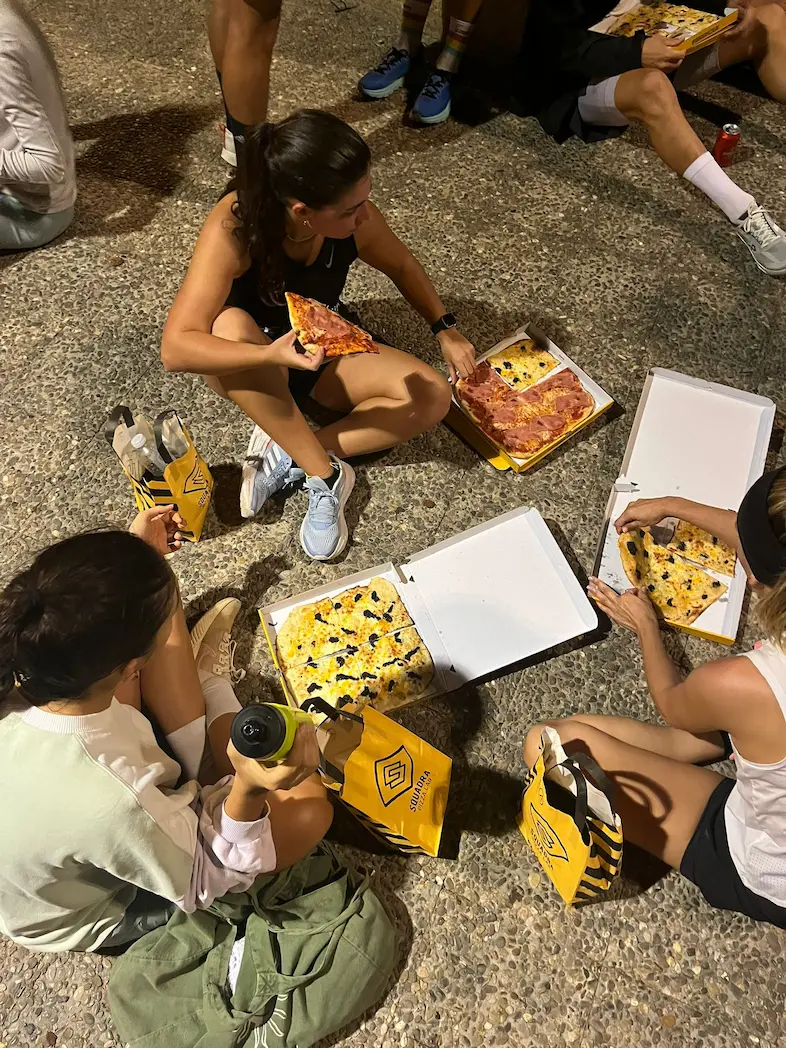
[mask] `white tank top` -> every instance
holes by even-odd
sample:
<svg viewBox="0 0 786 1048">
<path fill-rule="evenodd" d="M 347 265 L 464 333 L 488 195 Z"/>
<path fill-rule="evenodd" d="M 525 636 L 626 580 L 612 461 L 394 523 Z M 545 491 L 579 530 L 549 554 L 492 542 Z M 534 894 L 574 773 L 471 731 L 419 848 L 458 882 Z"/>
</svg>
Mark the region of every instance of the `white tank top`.
<svg viewBox="0 0 786 1048">
<path fill-rule="evenodd" d="M 781 907 L 786 907 L 786 756 L 775 764 L 757 764 L 743 758 L 735 749 L 737 783 L 726 804 L 725 819 L 729 847 L 732 859 L 742 881 L 748 889 Z M 742 656 L 750 659 L 768 683 L 786 720 L 786 654 L 766 640 L 761 646 Z"/>
</svg>

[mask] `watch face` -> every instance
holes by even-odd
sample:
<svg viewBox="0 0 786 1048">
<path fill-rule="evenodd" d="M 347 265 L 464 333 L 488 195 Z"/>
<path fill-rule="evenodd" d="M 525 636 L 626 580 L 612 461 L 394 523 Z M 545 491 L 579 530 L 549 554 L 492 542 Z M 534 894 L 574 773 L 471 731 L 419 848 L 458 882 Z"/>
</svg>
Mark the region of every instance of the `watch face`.
<svg viewBox="0 0 786 1048">
<path fill-rule="evenodd" d="M 455 327 L 457 323 L 456 316 L 452 313 L 446 313 L 441 319 L 442 323 L 445 328 Z"/>
</svg>

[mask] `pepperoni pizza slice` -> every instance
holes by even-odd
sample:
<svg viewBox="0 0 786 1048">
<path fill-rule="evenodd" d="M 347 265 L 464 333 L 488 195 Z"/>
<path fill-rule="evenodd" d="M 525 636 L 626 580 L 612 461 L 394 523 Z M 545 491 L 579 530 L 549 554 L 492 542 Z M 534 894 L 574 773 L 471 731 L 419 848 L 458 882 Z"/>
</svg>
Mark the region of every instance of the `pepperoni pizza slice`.
<svg viewBox="0 0 786 1048">
<path fill-rule="evenodd" d="M 286 291 L 285 296 L 291 324 L 303 349 L 308 353 L 314 353 L 320 349 L 324 350 L 326 359 L 360 353 L 378 353 L 379 350 L 369 334 L 317 301 Z"/>
</svg>

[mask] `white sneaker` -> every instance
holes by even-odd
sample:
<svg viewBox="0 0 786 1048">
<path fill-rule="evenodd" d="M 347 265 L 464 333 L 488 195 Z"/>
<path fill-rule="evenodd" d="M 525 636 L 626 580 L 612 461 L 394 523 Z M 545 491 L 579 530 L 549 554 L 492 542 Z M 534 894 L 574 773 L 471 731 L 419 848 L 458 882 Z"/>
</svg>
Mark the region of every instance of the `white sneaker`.
<svg viewBox="0 0 786 1048">
<path fill-rule="evenodd" d="M 786 276 L 786 232 L 777 224 L 768 211 L 754 203 L 750 205 L 746 214 L 736 223 L 736 234 L 748 248 L 755 263 L 762 272 L 774 276 Z"/>
<path fill-rule="evenodd" d="M 255 425 L 252 432 L 243 465 L 240 498 L 240 510 L 243 518 L 248 519 L 257 515 L 269 498 L 289 485 L 300 484 L 305 478 L 305 472 L 294 465 L 291 457 L 260 427 Z"/>
<path fill-rule="evenodd" d="M 348 530 L 344 513 L 346 503 L 355 485 L 355 472 L 349 464 L 331 455 L 331 461 L 340 469 L 340 475 L 331 489 L 323 478 L 316 477 L 306 477 L 305 488 L 309 496 L 309 505 L 300 530 L 300 539 L 303 550 L 313 560 L 328 561 L 342 552 L 348 540 Z"/>
<path fill-rule="evenodd" d="M 220 600 L 199 619 L 190 634 L 197 669 L 226 679 L 235 684 L 245 677 L 247 671 L 234 667 L 235 642 L 231 640 L 230 635 L 236 618 L 241 608 L 240 600 L 231 597 Z"/>
<path fill-rule="evenodd" d="M 236 145 L 234 137 L 229 129 L 222 122 L 219 126 L 222 136 L 222 142 L 221 157 L 227 164 L 235 168 L 237 167 L 237 160 Z"/>
</svg>

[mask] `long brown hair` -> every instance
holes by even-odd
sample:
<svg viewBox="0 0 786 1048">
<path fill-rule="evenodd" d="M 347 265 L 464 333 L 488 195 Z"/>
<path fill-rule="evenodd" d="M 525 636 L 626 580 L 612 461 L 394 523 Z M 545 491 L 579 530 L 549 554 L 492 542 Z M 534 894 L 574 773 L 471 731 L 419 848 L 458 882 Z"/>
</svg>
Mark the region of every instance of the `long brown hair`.
<svg viewBox="0 0 786 1048">
<path fill-rule="evenodd" d="M 756 609 L 757 618 L 769 638 L 780 647 L 786 647 L 786 571 L 777 580 L 774 585 L 766 589 L 759 598 Z M 768 497 L 768 516 L 773 530 L 782 545 L 786 546 L 786 472 L 774 481 Z"/>
<path fill-rule="evenodd" d="M 239 150 L 237 175 L 231 187 L 238 193 L 233 213 L 239 224 L 235 232 L 259 273 L 259 295 L 265 304 L 278 304 L 283 300 L 285 255 L 283 250 L 287 201 L 298 201 L 315 210 L 334 204 L 367 174 L 370 164 L 370 151 L 362 137 L 349 125 L 332 114 L 315 109 L 300 109 L 280 122 L 263 124 L 247 129 L 244 147 Z"/>
</svg>

